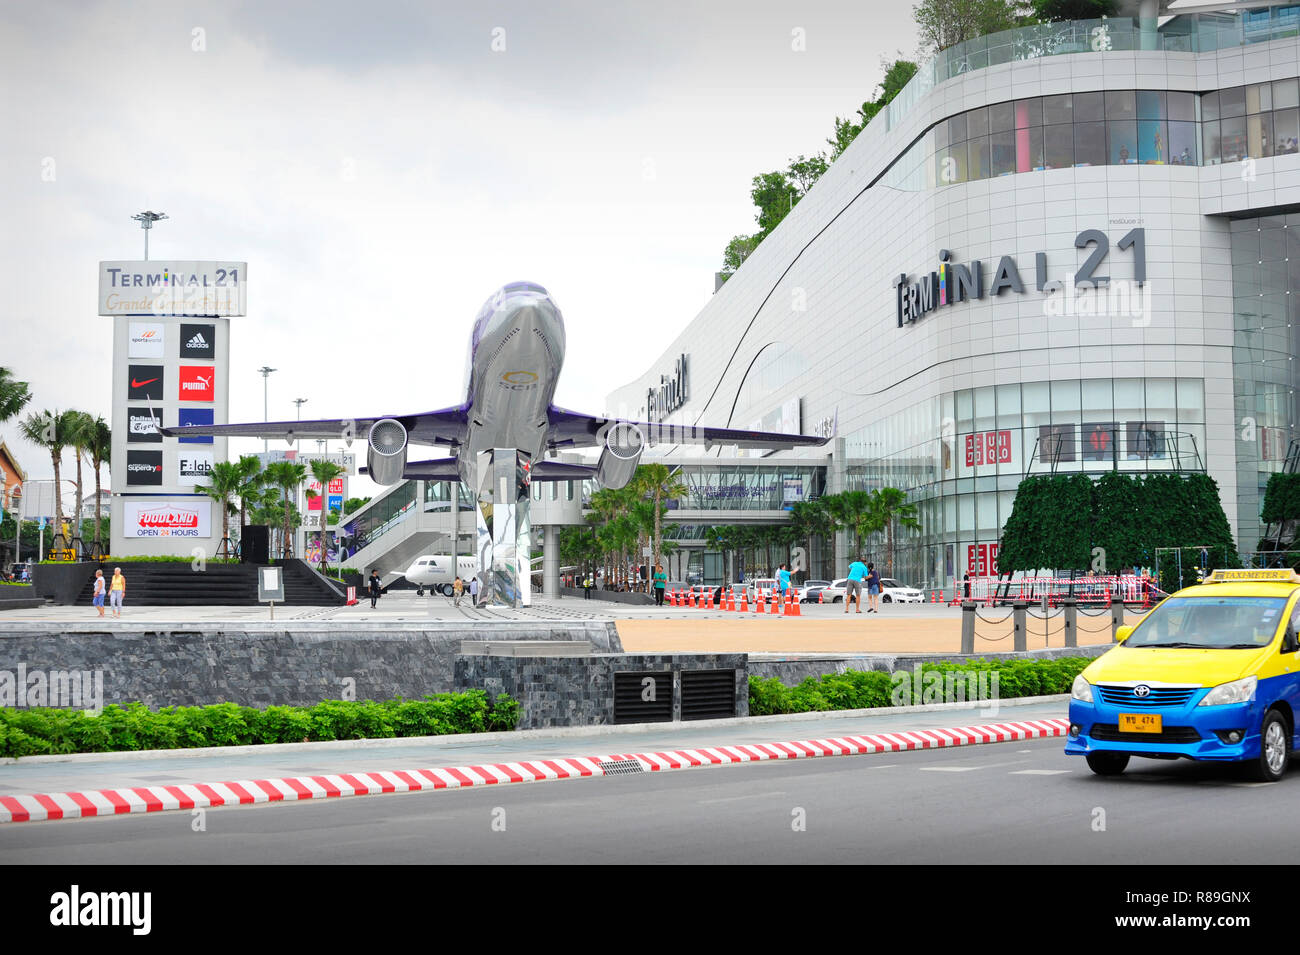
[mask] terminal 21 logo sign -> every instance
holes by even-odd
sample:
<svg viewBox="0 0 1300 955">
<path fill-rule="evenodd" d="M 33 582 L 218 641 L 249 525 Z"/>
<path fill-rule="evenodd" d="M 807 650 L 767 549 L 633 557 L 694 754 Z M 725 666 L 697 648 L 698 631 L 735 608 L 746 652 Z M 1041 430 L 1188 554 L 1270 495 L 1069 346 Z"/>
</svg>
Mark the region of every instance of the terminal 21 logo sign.
<svg viewBox="0 0 1300 955">
<path fill-rule="evenodd" d="M 673 376 L 661 375 L 659 387 L 647 389 L 647 420 L 653 423 L 661 422 L 669 414 L 683 406 L 688 399 L 688 356 L 683 353 L 675 363 Z"/>
<path fill-rule="evenodd" d="M 158 421 L 149 408 L 130 407 L 128 411 L 128 418 L 127 439 L 128 443 L 161 443 L 163 439 L 158 426 Z"/>
<path fill-rule="evenodd" d="M 896 293 L 897 324 L 901 329 L 940 307 L 989 296 L 998 297 L 1008 290 L 1018 294 L 1026 290 L 1016 259 L 1003 254 L 989 276 L 986 289 L 984 261 L 975 260 L 963 265 L 952 261 L 952 253 L 945 249 L 940 251 L 938 269 L 911 281 L 906 273 L 897 275 L 893 282 Z M 1066 294 L 1060 297 L 1073 299 L 1074 289 L 1091 290 L 1111 285 L 1111 276 L 1096 273 L 1109 251 L 1109 237 L 1101 230 L 1089 229 L 1077 234 L 1074 245 L 1076 249 L 1092 249 L 1074 276 L 1070 287 L 1060 280 L 1048 281 L 1048 254 L 1041 252 L 1034 253 L 1034 288 L 1055 297 L 1055 293 L 1065 290 Z M 1120 251 L 1133 250 L 1133 285 L 1142 286 L 1146 279 L 1145 230 L 1140 227 L 1131 230 L 1115 244 Z M 1055 303 L 1057 311 L 1047 308 L 1047 314 L 1060 314 L 1061 303 Z M 1090 314 L 1107 314 L 1103 311 Z"/>
<path fill-rule="evenodd" d="M 162 451 L 147 451 L 127 450 L 127 484 L 132 486 L 145 485 L 160 486 L 162 482 Z"/>
</svg>

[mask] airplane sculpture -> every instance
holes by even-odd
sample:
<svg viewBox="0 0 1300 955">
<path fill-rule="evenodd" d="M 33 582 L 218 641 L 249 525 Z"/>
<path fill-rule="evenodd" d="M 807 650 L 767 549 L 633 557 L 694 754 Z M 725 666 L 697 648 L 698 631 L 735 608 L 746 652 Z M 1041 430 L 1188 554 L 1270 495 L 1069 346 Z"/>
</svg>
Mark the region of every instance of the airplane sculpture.
<svg viewBox="0 0 1300 955">
<path fill-rule="evenodd" d="M 270 439 L 351 439 L 364 434 L 367 445 L 367 474 L 380 485 L 393 485 L 404 479 L 464 482 L 476 491 L 479 565 L 487 601 L 516 607 L 529 601 L 529 482 L 595 479 L 604 487 L 622 488 L 631 481 L 647 443 L 693 444 L 775 450 L 827 444 L 829 437 L 632 421 L 568 411 L 551 404 L 565 355 L 565 330 L 561 314 L 544 287 L 526 281 L 502 286 L 484 305 L 475 320 L 469 347 L 464 403 L 423 413 L 338 419 L 188 426 L 161 429 L 166 436 L 240 436 Z M 544 454 L 600 446 L 600 455 L 593 467 L 546 460 Z M 410 445 L 446 446 L 453 454 L 447 457 L 408 461 Z"/>
</svg>

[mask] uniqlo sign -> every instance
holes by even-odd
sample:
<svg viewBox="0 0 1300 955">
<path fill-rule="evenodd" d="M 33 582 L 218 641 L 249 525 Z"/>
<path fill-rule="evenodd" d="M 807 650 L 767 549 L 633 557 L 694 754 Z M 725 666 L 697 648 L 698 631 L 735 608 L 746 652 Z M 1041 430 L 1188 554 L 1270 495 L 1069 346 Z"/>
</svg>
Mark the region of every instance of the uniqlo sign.
<svg viewBox="0 0 1300 955">
<path fill-rule="evenodd" d="M 1002 430 L 969 434 L 965 435 L 965 463 L 967 467 L 995 464 L 1010 464 L 1012 460 L 1011 441 L 1011 430 Z"/>
<path fill-rule="evenodd" d="M 968 572 L 973 576 L 991 576 L 997 574 L 997 554 L 999 545 L 995 543 L 989 543 L 968 545 Z"/>
<path fill-rule="evenodd" d="M 214 383 L 215 371 L 214 366 L 187 366 L 182 365 L 179 369 L 179 386 L 178 399 L 184 401 L 215 401 Z"/>
</svg>

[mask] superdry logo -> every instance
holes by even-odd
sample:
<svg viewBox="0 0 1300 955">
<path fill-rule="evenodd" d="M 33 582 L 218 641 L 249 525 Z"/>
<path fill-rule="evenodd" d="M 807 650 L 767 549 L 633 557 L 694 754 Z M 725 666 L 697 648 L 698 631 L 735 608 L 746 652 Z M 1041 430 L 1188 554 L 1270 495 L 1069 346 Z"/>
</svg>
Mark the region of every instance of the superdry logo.
<svg viewBox="0 0 1300 955">
<path fill-rule="evenodd" d="M 137 463 L 128 465 L 127 471 L 134 472 L 155 473 L 161 471 L 161 465 L 141 464 Z"/>
</svg>

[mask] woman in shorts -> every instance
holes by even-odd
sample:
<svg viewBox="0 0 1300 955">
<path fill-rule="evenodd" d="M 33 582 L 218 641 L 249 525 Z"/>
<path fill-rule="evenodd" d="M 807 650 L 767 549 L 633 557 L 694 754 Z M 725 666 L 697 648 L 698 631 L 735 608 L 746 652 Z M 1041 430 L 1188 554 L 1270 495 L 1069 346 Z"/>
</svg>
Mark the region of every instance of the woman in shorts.
<svg viewBox="0 0 1300 955">
<path fill-rule="evenodd" d="M 106 587 L 102 569 L 98 569 L 95 571 L 93 605 L 97 609 L 99 617 L 105 617 L 104 606 Z"/>
</svg>

